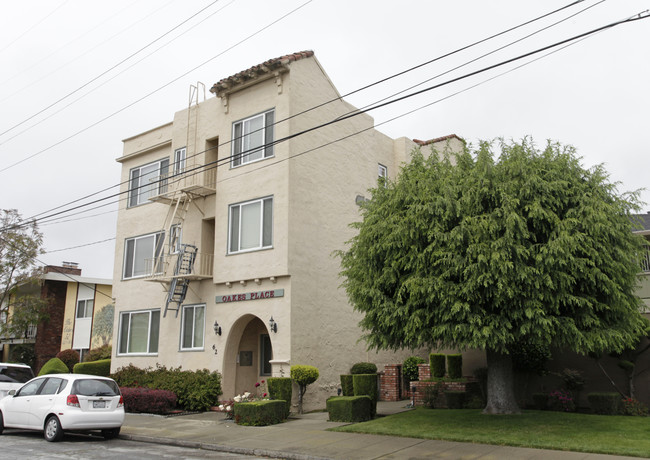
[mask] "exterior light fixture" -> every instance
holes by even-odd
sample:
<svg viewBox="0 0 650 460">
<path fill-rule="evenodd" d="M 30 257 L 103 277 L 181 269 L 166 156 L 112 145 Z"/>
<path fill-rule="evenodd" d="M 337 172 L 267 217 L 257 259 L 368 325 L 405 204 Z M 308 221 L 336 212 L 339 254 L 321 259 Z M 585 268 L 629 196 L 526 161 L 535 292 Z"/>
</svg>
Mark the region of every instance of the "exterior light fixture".
<svg viewBox="0 0 650 460">
<path fill-rule="evenodd" d="M 274 320 L 272 316 L 271 317 L 269 321 L 269 328 L 271 332 L 277 333 L 277 324 Z"/>
<path fill-rule="evenodd" d="M 216 319 L 213 326 L 215 334 L 221 336 L 222 332 L 222 328 L 221 327 L 218 323 Z"/>
</svg>

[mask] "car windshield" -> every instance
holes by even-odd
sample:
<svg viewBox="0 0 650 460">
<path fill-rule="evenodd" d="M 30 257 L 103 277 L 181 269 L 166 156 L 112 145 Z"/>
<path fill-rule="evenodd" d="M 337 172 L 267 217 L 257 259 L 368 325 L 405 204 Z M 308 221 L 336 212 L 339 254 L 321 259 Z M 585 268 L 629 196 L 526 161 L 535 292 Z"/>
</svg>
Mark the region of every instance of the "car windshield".
<svg viewBox="0 0 650 460">
<path fill-rule="evenodd" d="M 81 379 L 74 382 L 71 392 L 73 394 L 87 396 L 115 396 L 120 395 L 119 389 L 116 383 L 112 380 L 96 379 Z"/>
<path fill-rule="evenodd" d="M 30 368 L 13 366 L 0 366 L 0 382 L 24 383 L 30 380 L 34 377 L 32 370 Z"/>
</svg>

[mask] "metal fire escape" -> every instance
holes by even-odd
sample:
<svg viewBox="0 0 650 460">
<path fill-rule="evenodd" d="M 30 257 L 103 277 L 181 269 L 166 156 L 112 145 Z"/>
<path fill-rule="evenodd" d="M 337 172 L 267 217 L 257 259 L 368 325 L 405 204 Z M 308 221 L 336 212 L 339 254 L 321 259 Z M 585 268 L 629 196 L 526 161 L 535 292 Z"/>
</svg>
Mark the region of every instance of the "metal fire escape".
<svg viewBox="0 0 650 460">
<path fill-rule="evenodd" d="M 164 311 L 163 317 L 165 317 L 169 309 L 175 311 L 177 316 L 181 306 L 185 299 L 190 281 L 187 275 L 191 275 L 198 250 L 196 246 L 188 244 L 181 244 L 180 249 L 173 273 L 173 277 L 171 281 Z M 169 307 L 171 303 L 176 303 L 176 308 Z"/>
</svg>

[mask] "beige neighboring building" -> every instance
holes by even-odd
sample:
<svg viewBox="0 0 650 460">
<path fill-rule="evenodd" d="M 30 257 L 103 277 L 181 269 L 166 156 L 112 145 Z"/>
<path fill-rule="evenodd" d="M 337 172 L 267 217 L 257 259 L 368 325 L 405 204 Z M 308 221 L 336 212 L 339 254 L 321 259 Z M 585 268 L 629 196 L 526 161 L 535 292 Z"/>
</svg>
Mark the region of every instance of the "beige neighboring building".
<svg viewBox="0 0 650 460">
<path fill-rule="evenodd" d="M 124 140 L 121 182 L 125 198 L 119 208 L 113 292 L 116 310 L 112 370 L 131 364 L 140 367 L 163 365 L 188 369 L 211 369 L 222 373 L 224 398 L 254 390 L 254 384 L 267 376 L 289 376 L 290 365 L 307 364 L 320 368 L 320 379 L 308 388 L 306 407 L 323 407 L 326 397 L 336 394 L 340 374 L 347 373 L 354 362 L 399 363 L 411 353 L 367 352 L 364 342 L 358 343 L 360 314 L 354 312 L 341 285 L 339 259 L 333 256 L 355 233 L 348 225 L 360 219 L 358 204 L 383 175 L 392 179 L 417 145 L 462 148 L 462 140 L 453 135 L 427 142 L 390 138 L 373 128 L 373 118 L 364 114 L 295 137 L 291 136 L 355 111 L 340 95 L 311 51 L 275 58 L 217 82 L 210 90 L 215 96 L 199 103 L 198 88 L 193 88 L 189 107 L 176 113 L 172 122 Z"/>
</svg>

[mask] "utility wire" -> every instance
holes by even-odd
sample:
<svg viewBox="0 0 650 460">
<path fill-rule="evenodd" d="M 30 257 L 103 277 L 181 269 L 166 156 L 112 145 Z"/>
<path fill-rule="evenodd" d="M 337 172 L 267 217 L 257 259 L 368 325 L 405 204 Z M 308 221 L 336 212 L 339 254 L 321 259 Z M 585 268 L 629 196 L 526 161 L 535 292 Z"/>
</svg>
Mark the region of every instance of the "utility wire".
<svg viewBox="0 0 650 460">
<path fill-rule="evenodd" d="M 208 5 L 195 13 L 177 25 L 143 47 L 128 56 L 82 85 L 39 111 L 0 133 L 1 136 L 11 131 L 44 112 L 81 90 L 119 66 L 138 54 L 178 28 L 210 7 L 221 0 L 214 0 Z"/>
<path fill-rule="evenodd" d="M 15 43 L 33 30 L 49 18 L 57 11 L 65 5 L 69 1 L 67 0 L 60 4 L 56 7 L 49 13 L 39 21 L 12 41 L 3 47 L 0 52 L 2 52 L 13 45 Z"/>
<path fill-rule="evenodd" d="M 645 11 L 634 17 L 612 23 L 538 49 L 481 69 L 426 88 L 390 101 L 378 104 L 362 112 L 355 112 L 312 127 L 243 152 L 223 158 L 214 162 L 199 166 L 163 179 L 141 186 L 130 189 L 98 200 L 40 218 L 45 219 L 93 204 L 147 187 L 157 183 L 166 182 L 178 176 L 185 175 L 192 172 L 196 173 L 229 161 L 235 158 L 239 158 L 261 148 L 270 147 L 316 130 L 357 116 L 375 109 L 408 99 L 441 87 L 502 66 L 534 55 L 587 37 L 594 34 L 622 24 L 632 22 L 650 17 Z"/>
<path fill-rule="evenodd" d="M 250 35 L 231 46 L 225 50 L 179 76 L 160 87 L 120 109 L 90 125 L 59 141 L 23 159 L 1 169 L 0 172 L 3 172 L 51 149 L 98 125 L 133 106 L 174 83 L 184 77 L 210 62 L 218 57 L 252 38 L 309 4 L 315 0 L 308 0 L 299 6 Z"/>
<path fill-rule="evenodd" d="M 585 0 L 579 0 L 565 6 L 542 15 L 505 30 L 464 46 L 455 50 L 399 72 L 347 93 L 340 97 L 334 98 L 286 118 L 277 121 L 273 123 L 274 126 L 278 124 L 326 105 L 379 84 L 445 58 L 482 43 L 529 24 L 537 21 L 575 5 Z M 99 191 L 59 206 L 50 210 L 32 216 L 31 219 L 35 218 L 45 213 L 50 212 L 86 199 L 127 183 L 128 181 L 124 182 Z M 213 148 L 221 147 L 240 139 L 242 137 L 224 142 Z M 188 157 L 188 159 L 206 152 L 204 151 Z"/>
</svg>

